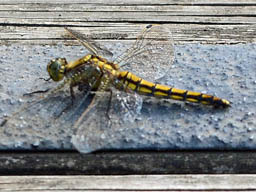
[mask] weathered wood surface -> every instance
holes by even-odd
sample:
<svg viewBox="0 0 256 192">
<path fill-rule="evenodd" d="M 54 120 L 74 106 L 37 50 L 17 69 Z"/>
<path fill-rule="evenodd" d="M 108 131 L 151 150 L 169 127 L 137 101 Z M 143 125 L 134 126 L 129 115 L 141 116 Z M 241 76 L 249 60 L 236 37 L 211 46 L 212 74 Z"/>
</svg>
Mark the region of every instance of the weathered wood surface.
<svg viewBox="0 0 256 192">
<path fill-rule="evenodd" d="M 10 176 L 4 176 L 0 177 L 0 185 L 1 191 L 40 191 L 40 192 L 47 191 L 52 191 L 56 192 L 65 191 L 176 191 L 180 190 L 185 191 L 212 191 L 227 190 L 256 191 L 256 175 L 131 175 L 129 176 Z"/>
<path fill-rule="evenodd" d="M 0 44 L 11 43 L 52 44 L 62 41 L 64 32 L 63 26 L 73 26 L 78 30 L 95 35 L 101 34 L 99 39 L 115 40 L 113 33 L 119 34 L 121 40 L 125 39 L 130 40 L 135 38 L 137 33 L 147 24 L 154 23 L 167 24 L 171 26 L 174 39 L 176 43 L 247 43 L 256 41 L 256 0 L 224 1 L 220 0 L 196 1 L 161 1 L 157 0 L 151 1 L 132 1 L 126 2 L 122 0 L 116 1 L 89 1 L 85 3 L 80 0 L 34 1 L 19 2 L 1 0 L 0 5 Z M 121 173 L 125 174 L 156 173 L 255 173 L 255 153 L 235 153 L 231 155 L 225 152 L 215 155 L 203 155 L 203 153 L 190 153 L 187 157 L 185 153 L 180 153 L 175 158 L 175 153 L 167 154 L 136 154 L 131 156 L 116 154 L 105 157 L 94 155 L 85 156 L 64 154 L 70 158 L 61 158 L 52 154 L 8 154 L 1 154 L 1 167 L 0 174 L 53 174 L 116 174 Z M 16 190 L 25 191 L 67 191 L 67 189 L 78 191 L 91 190 L 194 190 L 255 190 L 255 175 L 239 176 L 218 176 L 214 175 L 180 176 L 174 175 L 172 176 L 140 176 L 149 185 L 138 187 L 142 182 L 139 177 L 126 176 L 106 177 L 102 176 L 100 182 L 95 182 L 97 178 L 84 176 L 70 177 L 0 177 L 0 189 L 8 191 Z M 51 163 L 50 158 L 57 161 Z M 138 162 L 144 162 L 141 166 Z M 132 164 L 127 163 L 128 159 Z M 134 186 L 128 189 L 127 186 Z"/>
<path fill-rule="evenodd" d="M 226 174 L 256 174 L 256 154 L 252 152 L 186 152 L 113 152 L 89 154 L 82 154 L 69 152 L 55 153 L 44 152 L 38 153 L 1 153 L 0 158 L 0 175 L 82 175 L 111 175 L 144 174 Z"/>
<path fill-rule="evenodd" d="M 171 26 L 174 39 L 177 43 L 195 42 L 204 43 L 240 43 L 255 42 L 256 38 L 255 14 L 256 10 L 256 1 L 241 1 L 177 1 L 152 1 L 148 2 L 144 1 L 100 1 L 88 1 L 84 2 L 79 0 L 73 1 L 66 0 L 62 1 L 26 1 L 26 3 L 15 1 L 0 1 L 0 40 L 2 44 L 9 42 L 44 44 L 50 44 L 59 42 L 64 33 L 63 26 L 71 26 L 86 33 L 95 34 L 100 34 L 101 38 L 110 40 L 116 37 L 110 35 L 113 33 L 120 34 L 121 39 L 134 39 L 144 25 L 154 23 L 167 24 Z"/>
</svg>

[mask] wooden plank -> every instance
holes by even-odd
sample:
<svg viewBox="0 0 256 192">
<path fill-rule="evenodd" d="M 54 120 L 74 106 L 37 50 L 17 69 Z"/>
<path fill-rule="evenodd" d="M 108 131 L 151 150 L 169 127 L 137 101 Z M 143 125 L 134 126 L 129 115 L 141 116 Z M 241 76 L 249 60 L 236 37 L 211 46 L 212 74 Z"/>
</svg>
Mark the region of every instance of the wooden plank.
<svg viewBox="0 0 256 192">
<path fill-rule="evenodd" d="M 167 4 L 163 5 L 159 4 L 149 5 L 145 6 L 144 4 L 139 5 L 129 4 L 129 2 L 121 6 L 112 3 L 96 4 L 98 3 L 91 4 L 85 3 L 73 4 L 53 4 L 49 3 L 39 4 L 0 4 L 1 17 L 3 17 L 6 12 L 17 12 L 17 14 L 26 13 L 35 13 L 31 15 L 35 17 L 37 13 L 41 14 L 38 16 L 45 14 L 54 13 L 59 14 L 64 13 L 67 15 L 79 12 L 81 14 L 91 12 L 91 13 L 98 12 L 134 12 L 163 12 L 162 15 L 166 14 L 170 16 L 198 16 L 202 15 L 207 16 L 207 15 L 211 16 L 215 15 L 216 16 L 247 16 L 255 14 L 256 5 L 244 6 L 246 5 L 237 5 L 235 6 L 232 4 L 225 6 L 194 5 L 192 7 L 191 5 Z M 26 14 L 21 16 L 22 18 L 26 16 Z M 45 11 L 47 8 L 47 12 Z"/>
<path fill-rule="evenodd" d="M 203 26 L 194 24 L 192 25 L 183 25 L 173 24 L 169 25 L 173 36 L 173 38 L 176 44 L 193 43 L 223 44 L 249 43 L 256 42 L 256 25 L 240 26 L 234 26 L 226 25 L 222 26 L 218 25 L 210 26 Z M 1 27 L 0 25 L 0 43 L 3 44 L 17 42 L 15 43 L 36 44 L 51 44 L 62 43 L 64 35 L 66 39 L 66 33 L 63 27 L 37 27 L 15 26 L 9 26 Z M 145 25 L 133 24 L 128 25 L 120 24 L 114 24 L 98 23 L 98 26 L 92 25 L 94 24 L 83 27 L 75 27 L 76 30 L 84 34 L 89 34 L 97 39 L 104 40 L 111 40 L 115 41 L 134 40 L 139 33 Z"/>
<path fill-rule="evenodd" d="M 102 191 L 108 190 L 119 191 L 153 191 L 157 190 L 161 191 L 174 190 L 196 191 L 201 190 L 207 191 L 220 190 L 237 190 L 256 191 L 256 175 L 130 175 L 128 176 L 10 176 L 0 176 L 0 187 L 2 191 L 64 191 L 62 190 L 71 191 L 83 191 L 81 190 Z"/>
<path fill-rule="evenodd" d="M 90 154 L 81 154 L 73 152 L 57 152 L 17 153 L 1 153 L 0 158 L 0 175 L 71 175 L 112 175 L 135 174 L 219 174 L 256 174 L 256 152 L 202 152 L 198 151 L 186 152 L 106 152 Z"/>
<path fill-rule="evenodd" d="M 106 22 L 139 23 L 165 23 L 176 24 L 174 23 L 183 24 L 189 24 L 212 25 L 226 25 L 230 24 L 231 25 L 256 24 L 255 18 L 251 17 L 236 16 L 234 17 L 217 16 L 213 17 L 207 16 L 171 16 L 155 12 L 154 13 L 146 12 L 139 12 L 129 13 L 125 12 L 115 13 L 111 13 L 107 12 L 103 14 L 99 14 L 98 12 L 82 13 L 69 13 L 68 15 L 64 15 L 59 13 L 50 13 L 46 14 L 32 13 L 20 13 L 16 12 L 15 14 L 9 13 L 0 14 L 0 23 L 6 26 L 7 24 L 12 25 L 17 25 L 17 26 L 21 24 L 35 26 L 41 25 L 42 26 L 46 26 L 50 25 L 57 26 L 62 26 L 67 25 L 72 26 L 76 25 L 77 22 L 79 27 L 80 26 L 84 25 L 84 22 Z M 13 17 L 5 17 L 2 15 L 13 15 Z M 95 17 L 99 15 L 102 17 Z"/>
<path fill-rule="evenodd" d="M 89 4 L 82 3 L 76 4 L 58 4 L 60 3 L 52 4 L 25 4 L 5 5 L 0 2 L 0 23 L 8 24 L 9 23 L 42 24 L 50 24 L 54 25 L 67 24 L 72 25 L 74 21 L 82 23 L 87 22 L 154 22 L 168 23 L 213 24 L 255 24 L 255 19 L 254 18 L 256 7 L 255 5 L 246 6 L 244 5 L 210 6 L 206 5 L 160 5 L 130 4 L 116 5 L 112 3 L 110 4 L 97 4 L 99 3 Z M 104 14 L 99 14 L 99 12 L 104 12 Z"/>
<path fill-rule="evenodd" d="M 182 5 L 186 4 L 193 5 L 199 4 L 200 5 L 214 5 L 212 6 L 219 5 L 226 5 L 230 4 L 235 5 L 255 5 L 255 0 L 191 0 L 178 0 L 180 1 L 174 0 L 168 0 L 168 2 L 165 0 L 153 0 L 149 1 L 143 0 L 130 0 L 125 2 L 127 4 L 165 4 L 163 5 L 170 4 L 178 4 Z M 54 4 L 59 3 L 64 4 L 83 3 L 85 2 L 81 0 L 73 0 L 72 2 L 69 0 L 57 0 L 53 1 L 49 0 L 26 0 L 26 1 L 21 2 L 25 4 L 30 3 L 36 3 L 34 4 L 43 3 L 49 3 Z M 89 5 L 89 3 L 108 4 L 124 4 L 124 0 L 97 0 L 97 2 L 94 0 L 88 0 L 86 1 Z M 20 1 L 15 0 L 11 0 L 5 1 L 1 0 L 3 4 L 15 4 Z"/>
<path fill-rule="evenodd" d="M 164 1 L 150 2 L 150 3 L 139 0 L 135 0 L 127 2 L 123 2 L 123 0 L 113 1 L 88 1 L 85 3 L 79 0 L 72 2 L 70 0 L 60 1 L 28 1 L 21 3 L 17 1 L 1 1 L 0 2 L 0 36 L 1 44 L 10 43 L 47 44 L 55 44 L 60 40 L 64 33 L 63 26 L 72 26 L 86 34 L 99 35 L 104 39 L 113 40 L 117 40 L 111 34 L 116 34 L 123 39 L 130 40 L 135 38 L 138 33 L 145 25 L 145 23 L 158 23 L 171 25 L 174 40 L 179 43 L 222 43 L 220 44 L 248 43 L 255 42 L 256 22 L 255 18 L 256 0 L 246 1 L 201 1 L 197 0 L 191 1 L 168 1 L 168 4 Z M 105 14 L 98 14 L 103 12 Z"/>
</svg>

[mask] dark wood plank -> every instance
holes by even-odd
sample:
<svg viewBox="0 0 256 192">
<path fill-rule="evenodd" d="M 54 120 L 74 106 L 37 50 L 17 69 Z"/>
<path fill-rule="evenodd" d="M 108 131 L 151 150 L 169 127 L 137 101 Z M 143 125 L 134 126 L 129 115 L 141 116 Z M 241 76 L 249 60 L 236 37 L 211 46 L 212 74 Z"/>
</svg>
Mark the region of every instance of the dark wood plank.
<svg viewBox="0 0 256 192">
<path fill-rule="evenodd" d="M 23 153 L 4 153 L 2 152 L 0 156 L 0 175 L 71 175 L 98 175 L 102 174 L 107 175 L 132 174 L 199 174 L 242 174 L 246 173 L 251 174 L 256 174 L 256 152 L 106 152 L 90 154 L 81 154 L 73 152 L 57 153 L 53 152 Z"/>
</svg>

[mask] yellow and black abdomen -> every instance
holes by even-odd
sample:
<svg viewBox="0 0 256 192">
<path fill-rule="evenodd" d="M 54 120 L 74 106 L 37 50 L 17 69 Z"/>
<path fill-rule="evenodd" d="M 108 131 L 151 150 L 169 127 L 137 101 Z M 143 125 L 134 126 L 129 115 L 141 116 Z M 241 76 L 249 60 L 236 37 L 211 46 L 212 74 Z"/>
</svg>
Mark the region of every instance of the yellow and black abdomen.
<svg viewBox="0 0 256 192">
<path fill-rule="evenodd" d="M 153 83 L 145 80 L 127 71 L 124 71 L 119 73 L 119 80 L 123 83 L 124 87 L 126 87 L 133 90 L 140 94 L 162 98 L 174 99 L 175 100 L 185 101 L 197 103 L 201 103 L 207 105 L 221 106 L 225 107 L 230 106 L 230 102 L 224 99 L 219 98 L 215 96 L 204 94 L 202 93 L 185 90 L 175 88 L 163 85 Z"/>
</svg>

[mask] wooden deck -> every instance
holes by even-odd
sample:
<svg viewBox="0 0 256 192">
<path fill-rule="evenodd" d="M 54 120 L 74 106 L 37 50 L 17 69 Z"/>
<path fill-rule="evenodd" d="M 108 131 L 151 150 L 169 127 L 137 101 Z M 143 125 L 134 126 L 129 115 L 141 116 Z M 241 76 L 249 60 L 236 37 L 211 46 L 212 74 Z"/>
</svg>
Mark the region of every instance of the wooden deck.
<svg viewBox="0 0 256 192">
<path fill-rule="evenodd" d="M 15 0 L 6 1 L 0 0 L 0 44 L 7 44 L 54 44 L 64 41 L 62 37 L 64 26 L 71 26 L 86 33 L 90 33 L 101 40 L 115 40 L 117 34 L 120 40 L 133 40 L 138 32 L 147 24 L 167 24 L 171 26 L 174 39 L 178 44 L 189 43 L 223 44 L 256 43 L 256 0 L 197 0 L 165 1 L 153 0 L 149 1 L 137 0 L 124 1 L 120 0 L 113 1 L 107 0 L 102 1 L 60 0 L 51 1 L 47 0 L 27 0 L 22 2 Z M 0 155 L 0 175 L 45 175 L 43 176 L 0 176 L 0 187 L 1 191 L 98 191 L 221 191 L 225 190 L 238 191 L 256 191 L 255 160 L 255 152 L 229 152 L 230 156 L 225 151 L 221 152 L 211 155 L 207 152 L 181 152 L 175 157 L 175 153 L 170 152 L 166 153 L 148 152 L 146 158 L 144 153 L 137 153 L 129 158 L 129 154 L 110 153 L 100 156 L 93 154 L 85 156 L 75 154 L 63 153 L 63 158 L 53 153 L 44 153 L 36 154 L 28 152 L 24 153 L 11 152 L 7 153 L 3 151 Z M 209 174 L 232 173 L 250 173 L 253 175 L 193 175 L 199 173 Z M 49 174 L 80 174 L 80 176 L 49 176 Z M 116 174 L 116 176 L 92 176 L 96 174 Z M 178 175 L 142 175 L 144 174 L 180 174 Z M 118 176 L 118 174 L 137 174 L 126 176 Z M 129 171 L 130 162 L 133 166 Z M 89 173 L 91 176 L 81 176 Z"/>
<path fill-rule="evenodd" d="M 25 3 L 13 0 L 9 1 L 0 1 L 0 19 L 1 35 L 0 37 L 1 43 L 12 43 L 10 42 L 41 44 L 50 44 L 59 42 L 63 33 L 63 26 L 69 26 L 76 27 L 76 29 L 109 40 L 116 38 L 113 34 L 119 34 L 121 39 L 125 38 L 127 40 L 135 38 L 139 31 L 147 24 L 157 23 L 158 24 L 167 24 L 171 26 L 173 35 L 175 42 L 182 43 L 213 43 L 226 44 L 256 42 L 255 34 L 256 24 L 255 16 L 256 4 L 255 0 L 225 1 L 216 0 L 212 1 L 189 0 L 177 1 L 171 0 L 167 1 L 160 1 L 156 0 L 148 2 L 141 0 L 133 0 L 125 2 L 121 0 L 113 1 L 108 0 L 104 1 L 88 1 L 84 2 L 79 0 L 43 1 L 27 1 Z"/>
<path fill-rule="evenodd" d="M 16 176 L 9 177 L 5 176 L 0 177 L 0 185 L 1 191 L 18 191 L 22 192 L 33 191 L 47 192 L 52 191 L 56 192 L 73 191 L 145 191 L 223 191 L 227 190 L 238 191 L 256 191 L 256 175 L 141 175 L 130 175 L 128 176 L 22 176 L 24 177 Z"/>
</svg>

